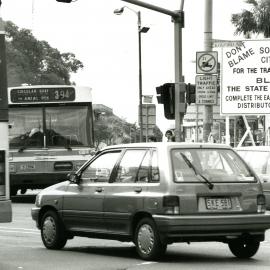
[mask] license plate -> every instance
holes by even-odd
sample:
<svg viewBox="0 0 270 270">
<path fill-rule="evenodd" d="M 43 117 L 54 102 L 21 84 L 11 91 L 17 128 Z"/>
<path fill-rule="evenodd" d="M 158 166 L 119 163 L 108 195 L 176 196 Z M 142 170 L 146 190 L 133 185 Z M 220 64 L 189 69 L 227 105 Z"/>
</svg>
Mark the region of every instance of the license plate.
<svg viewBox="0 0 270 270">
<path fill-rule="evenodd" d="M 20 166 L 20 170 L 24 171 L 27 170 L 34 170 L 35 168 L 35 164 L 21 164 Z"/>
<path fill-rule="evenodd" d="M 232 207 L 231 199 L 229 198 L 205 198 L 206 206 L 207 209 L 212 210 L 224 210 L 231 209 Z"/>
</svg>

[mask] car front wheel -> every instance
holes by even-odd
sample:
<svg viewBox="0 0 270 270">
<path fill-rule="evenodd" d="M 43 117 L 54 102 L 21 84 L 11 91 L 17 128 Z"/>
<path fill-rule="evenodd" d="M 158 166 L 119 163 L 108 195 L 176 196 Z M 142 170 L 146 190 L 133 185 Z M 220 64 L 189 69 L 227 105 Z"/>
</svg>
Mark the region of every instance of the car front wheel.
<svg viewBox="0 0 270 270">
<path fill-rule="evenodd" d="M 257 241 L 250 239 L 252 240 L 235 240 L 228 243 L 230 244 L 228 244 L 231 251 L 236 257 L 241 258 L 249 258 L 255 255 L 259 249 L 260 243 L 261 242 Z"/>
<path fill-rule="evenodd" d="M 138 224 L 136 228 L 135 235 L 135 239 L 134 237 L 137 252 L 142 259 L 147 260 L 153 260 L 158 259 L 165 253 L 167 246 L 167 245 L 162 243 L 160 240 L 159 234 L 157 230 L 156 226 L 154 222 L 151 218 L 143 218 Z"/>
<path fill-rule="evenodd" d="M 61 221 L 56 212 L 55 212 L 51 210 L 45 213 L 42 218 L 41 223 L 41 237 L 44 244 L 46 248 L 51 249 L 60 249 L 64 247 L 67 241 L 67 238 L 65 234 L 65 230 L 63 225 Z"/>
</svg>

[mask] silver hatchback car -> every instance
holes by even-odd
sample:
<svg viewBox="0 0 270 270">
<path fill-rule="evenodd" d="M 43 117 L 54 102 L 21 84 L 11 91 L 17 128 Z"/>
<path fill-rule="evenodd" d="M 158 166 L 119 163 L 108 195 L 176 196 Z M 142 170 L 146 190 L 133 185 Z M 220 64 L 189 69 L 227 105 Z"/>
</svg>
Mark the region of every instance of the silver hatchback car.
<svg viewBox="0 0 270 270">
<path fill-rule="evenodd" d="M 176 143 L 145 143 L 110 146 L 99 152 L 76 172 L 71 174 L 68 180 L 45 189 L 37 195 L 35 205 L 32 209 L 32 216 L 41 232 L 41 237 L 44 244 L 48 249 L 59 249 L 64 247 L 67 241 L 75 236 L 81 236 L 134 242 L 138 253 L 141 258 L 147 260 L 159 259 L 166 250 L 167 245 L 176 242 L 209 241 L 218 241 L 227 243 L 232 253 L 238 258 L 249 258 L 256 254 L 260 244 L 264 239 L 265 230 L 270 228 L 270 216 L 265 213 L 265 198 L 263 194 L 261 184 L 252 170 L 230 147 L 216 144 Z"/>
</svg>

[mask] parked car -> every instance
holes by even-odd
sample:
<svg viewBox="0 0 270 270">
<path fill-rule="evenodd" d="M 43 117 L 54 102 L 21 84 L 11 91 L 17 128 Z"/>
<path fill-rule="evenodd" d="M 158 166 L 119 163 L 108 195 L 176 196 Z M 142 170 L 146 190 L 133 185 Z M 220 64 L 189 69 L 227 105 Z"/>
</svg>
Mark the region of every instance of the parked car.
<svg viewBox="0 0 270 270">
<path fill-rule="evenodd" d="M 249 146 L 245 147 L 239 147 L 235 149 L 240 155 L 254 170 L 259 177 L 261 181 L 263 188 L 264 194 L 266 198 L 266 206 L 267 210 L 270 210 L 270 146 Z"/>
<path fill-rule="evenodd" d="M 82 236 L 135 242 L 137 252 L 142 259 L 149 260 L 158 259 L 166 250 L 167 245 L 176 242 L 211 241 L 218 241 L 226 243 L 235 256 L 241 258 L 248 258 L 254 256 L 264 238 L 265 229 L 270 228 L 270 215 L 265 213 L 265 199 L 260 181 L 247 164 L 228 146 L 215 144 L 185 143 L 172 143 L 143 143 L 111 146 L 100 151 L 77 171 L 71 174 L 68 180 L 45 189 L 37 195 L 35 205 L 32 209 L 32 216 L 41 232 L 42 241 L 48 249 L 60 249 L 64 247 L 67 241 L 75 236 Z"/>
</svg>

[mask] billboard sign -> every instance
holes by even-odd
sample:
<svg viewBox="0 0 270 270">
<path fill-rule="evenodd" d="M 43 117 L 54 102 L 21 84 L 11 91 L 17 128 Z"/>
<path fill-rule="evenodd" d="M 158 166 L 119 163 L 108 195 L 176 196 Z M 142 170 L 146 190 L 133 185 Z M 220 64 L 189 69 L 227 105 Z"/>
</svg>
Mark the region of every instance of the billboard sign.
<svg viewBox="0 0 270 270">
<path fill-rule="evenodd" d="M 240 46 L 225 48 L 222 51 L 222 60 L 221 77 L 222 81 L 221 88 L 221 114 L 227 115 L 249 115 L 270 114 L 270 44 L 269 40 L 244 40 Z"/>
</svg>

